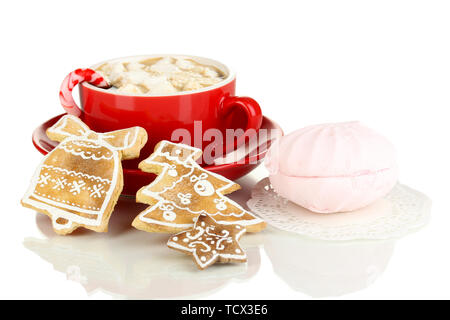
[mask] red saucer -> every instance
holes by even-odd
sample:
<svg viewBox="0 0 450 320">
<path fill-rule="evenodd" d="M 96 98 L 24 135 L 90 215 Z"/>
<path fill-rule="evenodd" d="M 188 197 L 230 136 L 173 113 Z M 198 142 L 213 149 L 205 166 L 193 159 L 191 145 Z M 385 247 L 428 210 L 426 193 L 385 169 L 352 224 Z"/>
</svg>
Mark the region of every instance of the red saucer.
<svg viewBox="0 0 450 320">
<path fill-rule="evenodd" d="M 212 172 L 222 175 L 231 180 L 235 180 L 247 174 L 257 167 L 263 159 L 267 151 L 268 146 L 270 142 L 265 142 L 258 146 L 257 152 L 251 152 L 251 156 L 246 155 L 245 159 L 235 162 L 217 165 L 213 165 L 205 166 L 204 168 Z M 124 161 L 124 167 L 123 171 L 124 175 L 124 186 L 122 194 L 127 195 L 135 195 L 136 193 L 142 186 L 147 185 L 154 180 L 155 176 L 154 174 L 143 172 L 137 169 L 126 168 L 126 161 Z M 35 129 L 32 136 L 32 142 L 38 151 L 45 155 L 55 148 L 57 146 L 58 142 L 50 140 L 45 133 L 48 128 L 58 121 L 64 114 L 61 114 L 46 121 Z M 276 123 L 264 116 L 261 128 L 267 130 L 278 129 L 281 135 L 283 133 L 281 127 Z"/>
</svg>

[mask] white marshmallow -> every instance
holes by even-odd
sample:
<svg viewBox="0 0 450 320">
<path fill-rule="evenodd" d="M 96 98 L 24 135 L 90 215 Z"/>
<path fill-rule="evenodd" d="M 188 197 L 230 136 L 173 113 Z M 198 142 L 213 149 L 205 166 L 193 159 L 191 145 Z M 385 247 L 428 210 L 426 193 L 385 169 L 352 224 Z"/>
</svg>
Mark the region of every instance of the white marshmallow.
<svg viewBox="0 0 450 320">
<path fill-rule="evenodd" d="M 223 76 L 214 68 L 206 65 L 202 65 L 191 60 L 173 57 L 164 57 L 152 64 L 148 60 L 143 60 L 144 63 L 136 61 L 126 61 L 111 63 L 107 63 L 99 67 L 98 70 L 119 92 L 123 93 L 153 95 L 163 95 L 183 91 L 198 90 L 215 84 L 223 80 Z"/>
</svg>

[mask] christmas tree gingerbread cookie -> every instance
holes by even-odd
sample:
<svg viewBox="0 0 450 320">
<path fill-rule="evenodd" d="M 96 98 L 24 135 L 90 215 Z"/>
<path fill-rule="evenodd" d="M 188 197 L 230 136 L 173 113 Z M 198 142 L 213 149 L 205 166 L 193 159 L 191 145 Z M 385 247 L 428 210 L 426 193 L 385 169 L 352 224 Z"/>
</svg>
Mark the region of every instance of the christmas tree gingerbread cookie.
<svg viewBox="0 0 450 320">
<path fill-rule="evenodd" d="M 65 115 L 46 132 L 50 139 L 61 142 L 56 148 L 46 155 L 36 171 L 29 188 L 21 202 L 23 206 L 30 208 L 47 215 L 51 218 L 54 231 L 59 234 L 64 235 L 70 233 L 79 227 L 83 227 L 98 232 L 106 232 L 110 216 L 121 192 L 123 187 L 123 177 L 121 160 L 137 158 L 141 149 L 147 141 L 147 134 L 144 128 L 136 127 L 105 133 L 97 133 L 90 130 L 79 118 L 69 115 Z"/>
<path fill-rule="evenodd" d="M 200 269 L 204 269 L 217 262 L 223 263 L 238 262 L 242 263 L 247 261 L 247 255 L 241 247 L 238 241 L 245 232 L 245 228 L 237 224 L 226 224 L 217 222 L 212 218 L 205 214 L 201 214 L 198 218 L 191 230 L 183 231 L 172 236 L 168 242 L 167 247 L 192 255 L 196 264 Z"/>
<path fill-rule="evenodd" d="M 139 168 L 144 171 L 158 174 L 157 178 L 149 185 L 140 189 L 136 196 L 136 201 L 151 205 L 135 218 L 132 225 L 138 229 L 149 232 L 175 233 L 191 228 L 200 214 L 206 214 L 213 217 L 215 221 L 227 224 L 240 224 L 246 228 L 248 232 L 258 232 L 265 228 L 266 223 L 241 207 L 235 202 L 224 196 L 238 189 L 239 185 L 221 176 L 201 168 L 196 161 L 202 154 L 200 149 L 181 144 L 177 144 L 166 141 L 161 141 L 155 146 L 154 153 L 140 163 Z"/>
</svg>

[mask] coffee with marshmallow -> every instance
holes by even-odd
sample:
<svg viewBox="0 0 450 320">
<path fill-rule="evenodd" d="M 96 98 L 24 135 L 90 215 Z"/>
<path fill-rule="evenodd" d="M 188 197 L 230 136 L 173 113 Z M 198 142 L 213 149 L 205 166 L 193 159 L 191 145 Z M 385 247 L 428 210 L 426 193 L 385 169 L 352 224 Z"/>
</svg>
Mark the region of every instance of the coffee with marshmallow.
<svg viewBox="0 0 450 320">
<path fill-rule="evenodd" d="M 120 93 L 136 95 L 163 95 L 172 94 L 185 91 L 197 90 L 214 85 L 220 82 L 225 78 L 225 74 L 220 70 L 213 66 L 201 64 L 191 59 L 173 56 L 150 58 L 140 60 L 127 60 L 116 62 L 107 62 L 95 69 L 104 76 L 113 86 L 110 90 L 116 91 Z"/>
</svg>

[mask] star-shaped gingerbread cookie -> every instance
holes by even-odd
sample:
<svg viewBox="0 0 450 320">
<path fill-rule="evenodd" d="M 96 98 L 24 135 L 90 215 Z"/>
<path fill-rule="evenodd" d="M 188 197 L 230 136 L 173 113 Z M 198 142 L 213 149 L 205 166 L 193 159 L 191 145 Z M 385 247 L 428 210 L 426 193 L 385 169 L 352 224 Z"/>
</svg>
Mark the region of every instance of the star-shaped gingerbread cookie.
<svg viewBox="0 0 450 320">
<path fill-rule="evenodd" d="M 239 244 L 239 240 L 246 230 L 243 226 L 236 224 L 228 224 L 216 221 L 211 217 L 206 214 L 201 214 L 195 223 L 193 229 L 181 232 L 171 236 L 168 242 L 168 247 L 192 255 L 196 264 L 200 269 L 204 269 L 217 262 L 223 263 L 236 262 L 246 262 L 247 258 L 246 254 Z"/>
</svg>

